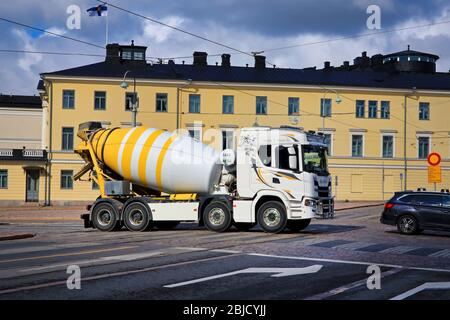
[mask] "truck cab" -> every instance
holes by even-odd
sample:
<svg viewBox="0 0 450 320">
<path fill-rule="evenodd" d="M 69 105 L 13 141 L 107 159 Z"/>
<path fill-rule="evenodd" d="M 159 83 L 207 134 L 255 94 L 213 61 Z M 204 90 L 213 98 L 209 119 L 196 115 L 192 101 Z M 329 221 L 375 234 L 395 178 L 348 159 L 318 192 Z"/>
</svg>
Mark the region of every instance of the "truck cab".
<svg viewBox="0 0 450 320">
<path fill-rule="evenodd" d="M 287 212 L 288 220 L 310 219 L 314 217 L 332 217 L 334 213 L 333 198 L 331 188 L 331 177 L 328 171 L 327 160 L 327 146 L 323 141 L 323 136 L 291 127 L 282 127 L 274 129 L 267 127 L 242 128 L 237 151 L 237 194 L 243 198 L 277 197 L 283 200 Z"/>
</svg>

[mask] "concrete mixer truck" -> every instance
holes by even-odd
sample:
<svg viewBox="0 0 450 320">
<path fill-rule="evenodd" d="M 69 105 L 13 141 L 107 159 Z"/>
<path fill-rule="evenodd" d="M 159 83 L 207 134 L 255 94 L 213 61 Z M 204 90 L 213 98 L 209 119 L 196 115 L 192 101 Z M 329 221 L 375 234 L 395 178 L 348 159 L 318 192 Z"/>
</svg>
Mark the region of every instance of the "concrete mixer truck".
<svg viewBox="0 0 450 320">
<path fill-rule="evenodd" d="M 232 225 L 241 230 L 249 229 L 258 224 L 265 232 L 276 233 L 288 228 L 297 231 L 306 228 L 314 216 L 330 217 L 334 214 L 333 197 L 331 191 L 331 179 L 327 165 L 327 148 L 322 135 L 311 132 L 306 132 L 294 127 L 252 127 L 240 129 L 236 150 L 228 149 L 221 152 L 189 136 L 152 128 L 141 127 L 127 128 L 104 128 L 98 121 L 80 124 L 77 135 L 83 140 L 74 151 L 85 160 L 85 166 L 74 177 L 75 181 L 86 175 L 98 184 L 100 195 L 92 205 L 88 206 L 89 213 L 82 215 L 85 227 L 109 232 L 124 227 L 132 231 L 142 231 L 154 227 L 161 229 L 172 228 L 184 221 L 197 222 L 212 231 L 221 232 L 228 230 Z"/>
</svg>

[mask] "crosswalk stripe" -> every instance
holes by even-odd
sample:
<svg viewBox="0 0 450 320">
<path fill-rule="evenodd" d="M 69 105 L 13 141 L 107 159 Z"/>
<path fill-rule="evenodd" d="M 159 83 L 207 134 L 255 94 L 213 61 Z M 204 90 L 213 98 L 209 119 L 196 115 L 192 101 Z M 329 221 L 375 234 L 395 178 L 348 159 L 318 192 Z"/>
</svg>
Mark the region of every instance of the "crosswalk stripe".
<svg viewBox="0 0 450 320">
<path fill-rule="evenodd" d="M 334 248 L 350 250 L 355 250 L 370 246 L 373 244 L 366 242 L 353 242 L 355 243 L 350 243 L 339 245 L 335 247 Z"/>
<path fill-rule="evenodd" d="M 419 249 L 419 247 L 409 246 L 396 246 L 394 247 L 385 249 L 385 250 L 380 251 L 380 253 L 397 254 L 404 254 L 410 251 L 417 249 Z"/>
<path fill-rule="evenodd" d="M 443 249 L 443 250 L 430 254 L 429 257 L 435 257 L 450 258 L 450 249 Z"/>
</svg>

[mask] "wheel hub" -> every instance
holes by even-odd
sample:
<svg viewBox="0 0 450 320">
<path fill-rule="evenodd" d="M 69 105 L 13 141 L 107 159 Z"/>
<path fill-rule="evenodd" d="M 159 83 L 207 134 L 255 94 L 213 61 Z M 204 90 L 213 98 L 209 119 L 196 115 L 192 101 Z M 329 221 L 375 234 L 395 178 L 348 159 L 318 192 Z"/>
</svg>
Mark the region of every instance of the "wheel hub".
<svg viewBox="0 0 450 320">
<path fill-rule="evenodd" d="M 225 220 L 225 212 L 220 208 L 213 208 L 209 213 L 209 220 L 211 223 L 212 224 L 217 226 L 223 224 Z"/>
<path fill-rule="evenodd" d="M 272 227 L 276 226 L 280 223 L 281 219 L 281 215 L 279 211 L 275 208 L 269 208 L 265 210 L 263 214 L 263 218 L 264 222 L 267 226 Z"/>
<path fill-rule="evenodd" d="M 98 221 L 100 225 L 105 226 L 109 225 L 111 221 L 111 213 L 107 210 L 101 210 L 98 215 L 97 221 Z"/>
<path fill-rule="evenodd" d="M 130 221 L 134 226 L 138 226 L 141 225 L 144 219 L 144 216 L 141 210 L 137 209 L 135 209 L 131 211 L 130 216 Z"/>
</svg>

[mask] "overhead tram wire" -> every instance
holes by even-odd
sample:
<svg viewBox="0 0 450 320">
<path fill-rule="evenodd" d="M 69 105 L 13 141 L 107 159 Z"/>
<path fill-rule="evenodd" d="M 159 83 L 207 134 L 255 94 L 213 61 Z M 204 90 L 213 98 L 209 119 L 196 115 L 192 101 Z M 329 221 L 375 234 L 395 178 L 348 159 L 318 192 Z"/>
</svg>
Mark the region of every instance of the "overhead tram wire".
<svg viewBox="0 0 450 320">
<path fill-rule="evenodd" d="M 110 2 L 107 2 L 107 5 L 114 8 L 152 22 L 172 29 L 183 33 L 202 40 L 231 50 L 241 54 L 244 54 L 253 57 L 256 55 L 239 49 L 238 49 L 226 44 L 213 40 L 209 39 L 205 37 L 183 29 L 165 23 L 138 13 L 122 7 L 116 5 Z M 104 4 L 106 1 L 96 0 L 98 2 Z M 267 61 L 265 62 L 270 65 L 275 66 L 275 65 Z"/>
<path fill-rule="evenodd" d="M 0 20 L 13 24 L 17 25 L 31 29 L 38 31 L 55 36 L 56 36 L 69 40 L 88 45 L 102 49 L 105 49 L 105 47 L 86 41 L 75 38 L 61 34 L 53 32 L 40 28 L 29 25 L 16 21 L 0 17 Z"/>
</svg>

